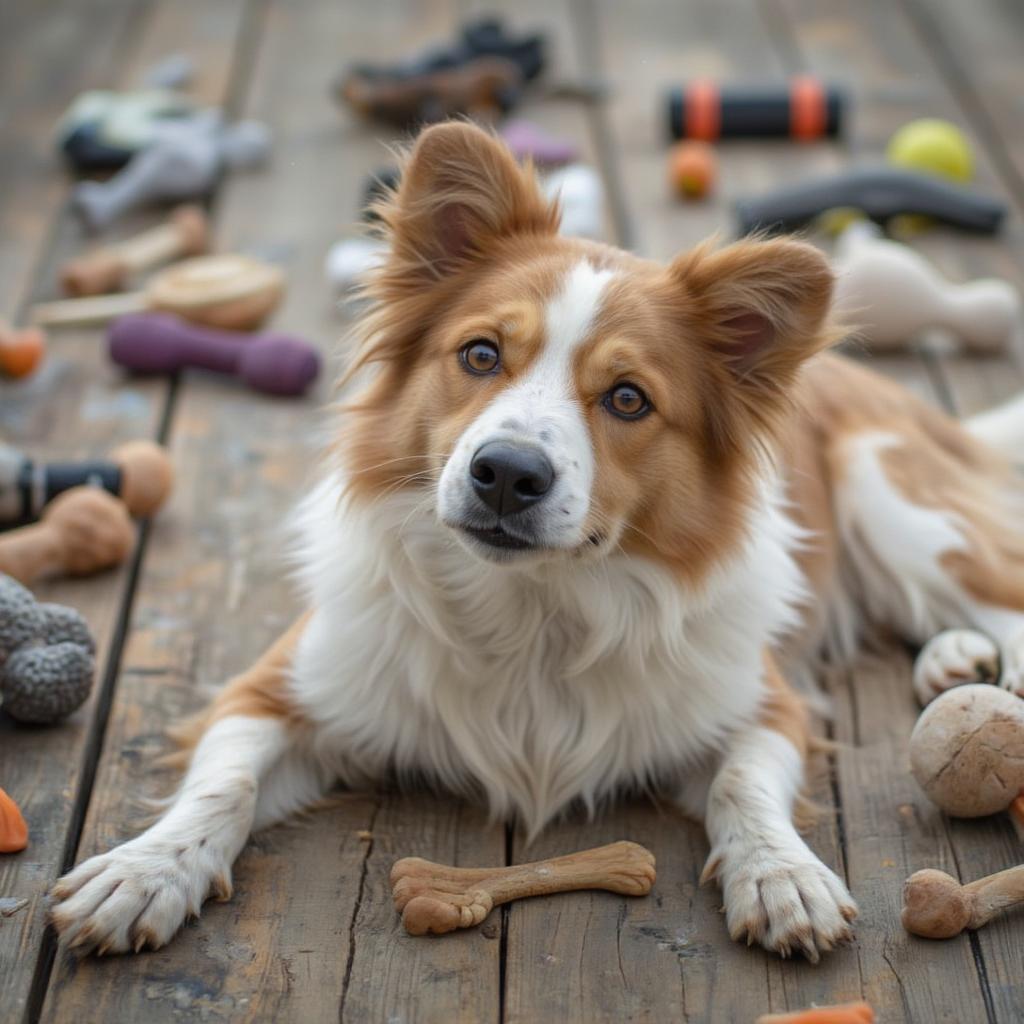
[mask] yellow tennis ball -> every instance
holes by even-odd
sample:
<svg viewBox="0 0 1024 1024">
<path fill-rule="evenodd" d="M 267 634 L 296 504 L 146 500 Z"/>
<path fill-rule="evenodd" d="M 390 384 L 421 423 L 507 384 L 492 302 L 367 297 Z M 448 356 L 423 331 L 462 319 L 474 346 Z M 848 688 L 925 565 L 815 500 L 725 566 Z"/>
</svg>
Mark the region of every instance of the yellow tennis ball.
<svg viewBox="0 0 1024 1024">
<path fill-rule="evenodd" d="M 932 118 L 924 118 L 907 123 L 893 135 L 888 144 L 886 154 L 890 162 L 906 168 L 935 174 L 957 182 L 969 182 L 974 173 L 974 158 L 972 149 L 967 139 L 957 126 L 948 121 Z"/>
</svg>

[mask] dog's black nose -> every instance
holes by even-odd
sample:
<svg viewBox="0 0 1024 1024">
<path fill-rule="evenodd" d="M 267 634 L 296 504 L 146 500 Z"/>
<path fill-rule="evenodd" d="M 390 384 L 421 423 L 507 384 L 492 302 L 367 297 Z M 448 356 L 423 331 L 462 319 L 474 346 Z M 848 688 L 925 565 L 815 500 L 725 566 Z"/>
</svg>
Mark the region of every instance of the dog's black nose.
<svg viewBox="0 0 1024 1024">
<path fill-rule="evenodd" d="M 474 489 L 483 502 L 500 516 L 520 511 L 537 502 L 549 491 L 554 480 L 554 470 L 547 458 L 538 450 L 497 441 L 483 445 L 472 458 L 470 472 Z"/>
</svg>

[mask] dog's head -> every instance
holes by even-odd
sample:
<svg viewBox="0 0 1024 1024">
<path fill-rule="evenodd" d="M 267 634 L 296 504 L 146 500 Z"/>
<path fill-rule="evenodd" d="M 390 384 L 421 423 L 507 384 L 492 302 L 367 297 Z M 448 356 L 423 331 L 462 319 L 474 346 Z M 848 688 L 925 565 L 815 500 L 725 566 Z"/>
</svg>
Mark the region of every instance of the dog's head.
<svg viewBox="0 0 1024 1024">
<path fill-rule="evenodd" d="M 495 138 L 468 124 L 453 123 L 426 129 L 410 155 L 398 192 L 380 209 L 392 242 L 390 257 L 369 290 L 375 302 L 359 362 L 380 365 L 370 386 L 353 405 L 354 428 L 345 443 L 354 494 L 374 496 L 405 486 L 431 494 L 437 515 L 471 553 L 489 561 L 513 563 L 568 554 L 591 557 L 619 547 L 661 559 L 689 576 L 701 573 L 741 535 L 759 455 L 784 413 L 799 365 L 823 346 L 832 280 L 828 265 L 817 249 L 794 241 L 741 242 L 716 252 L 706 245 L 662 267 L 603 245 L 558 236 L 558 212 L 542 198 L 534 180 Z"/>
</svg>

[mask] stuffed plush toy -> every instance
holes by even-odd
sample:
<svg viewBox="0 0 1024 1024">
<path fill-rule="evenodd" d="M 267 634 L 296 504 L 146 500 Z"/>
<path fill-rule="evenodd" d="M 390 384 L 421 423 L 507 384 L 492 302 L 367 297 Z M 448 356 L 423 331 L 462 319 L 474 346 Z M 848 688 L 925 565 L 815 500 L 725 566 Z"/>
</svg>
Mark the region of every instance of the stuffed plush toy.
<svg viewBox="0 0 1024 1024">
<path fill-rule="evenodd" d="M 0 574 L 0 708 L 14 719 L 30 724 L 51 724 L 71 713 L 87 699 L 93 683 L 95 668 L 95 645 L 86 623 L 76 610 L 62 605 L 39 603 L 28 590 L 11 577 Z"/>
</svg>

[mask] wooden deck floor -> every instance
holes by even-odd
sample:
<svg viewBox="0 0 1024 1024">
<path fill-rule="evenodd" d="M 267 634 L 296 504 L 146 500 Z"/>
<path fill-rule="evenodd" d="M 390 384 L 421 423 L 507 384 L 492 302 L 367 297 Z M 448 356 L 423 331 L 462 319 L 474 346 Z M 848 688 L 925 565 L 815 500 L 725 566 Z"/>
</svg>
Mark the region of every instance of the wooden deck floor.
<svg viewBox="0 0 1024 1024">
<path fill-rule="evenodd" d="M 41 456 L 100 454 L 123 439 L 144 435 L 167 441 L 179 471 L 179 488 L 159 520 L 142 530 L 131 564 L 100 579 L 40 587 L 42 596 L 82 608 L 100 640 L 100 679 L 90 703 L 59 729 L 21 730 L 0 716 L 0 783 L 20 800 L 34 835 L 27 853 L 0 858 L 0 897 L 26 897 L 29 906 L 0 922 L 0 1022 L 351 1021 L 435 1022 L 634 1021 L 748 1022 L 767 1011 L 866 997 L 884 1022 L 1014 1022 L 1024 1019 L 1024 931 L 1019 917 L 942 944 L 910 939 L 897 924 L 901 885 L 911 870 L 932 865 L 969 880 L 1021 860 L 1009 828 L 999 821 L 948 822 L 921 797 L 907 771 L 906 741 L 915 716 L 905 652 L 893 651 L 823 680 L 838 705 L 834 734 L 842 744 L 817 796 L 828 809 L 811 840 L 845 876 L 862 909 L 857 942 L 816 966 L 778 959 L 727 941 L 716 892 L 696 885 L 707 848 L 701 831 L 663 808 L 624 805 L 594 824 L 569 823 L 549 831 L 533 849 L 453 800 L 386 793 L 352 795 L 307 823 L 270 830 L 254 839 L 237 863 L 235 900 L 211 905 L 169 948 L 156 954 L 78 962 L 57 952 L 45 925 L 44 891 L 67 866 L 124 838 L 138 796 L 162 791 L 150 768 L 167 721 L 192 709 L 257 654 L 293 615 L 296 600 L 280 573 L 273 529 L 305 481 L 326 384 L 307 402 L 273 401 L 199 374 L 152 382 L 124 378 L 107 363 L 97 330 L 68 330 L 56 337 L 46 370 L 21 388 L 0 384 L 0 437 Z M 715 231 L 730 232 L 729 203 L 738 196 L 880 152 L 893 128 L 915 115 L 945 115 L 965 125 L 976 145 L 981 183 L 1009 199 L 1015 214 L 998 242 L 933 231 L 918 243 L 952 275 L 1001 274 L 1024 286 L 1024 12 L 1001 0 L 646 0 L 520 0 L 489 5 L 551 34 L 559 77 L 598 77 L 613 86 L 607 105 L 534 99 L 522 113 L 576 140 L 607 177 L 610 237 L 662 258 Z M 86 87 L 131 86 L 153 59 L 182 48 L 197 58 L 202 98 L 271 122 L 278 142 L 271 168 L 228 180 L 212 203 L 220 246 L 266 253 L 287 265 L 291 289 L 277 323 L 316 339 L 340 367 L 347 324 L 321 281 L 324 251 L 354 219 L 362 177 L 388 158 L 379 136 L 332 105 L 327 83 L 347 59 L 390 56 L 443 36 L 481 4 L 457 0 L 7 0 L 0 11 L 0 311 L 15 316 L 33 300 L 55 294 L 56 267 L 86 243 L 66 207 L 67 185 L 50 152 L 53 122 L 73 94 Z M 857 100 L 852 131 L 844 145 L 735 144 L 721 147 L 721 187 L 714 201 L 684 207 L 666 196 L 659 96 L 663 86 L 697 74 L 763 79 L 807 69 L 848 83 Z M 647 900 L 580 894 L 513 906 L 481 927 L 436 940 L 407 938 L 392 910 L 386 880 L 392 860 L 408 853 L 471 866 L 544 855 L 615 838 L 646 842 L 658 855 L 659 883 Z M 958 413 L 982 408 L 1024 386 L 1018 358 L 975 360 L 922 353 L 875 360 L 875 365 Z"/>
</svg>

